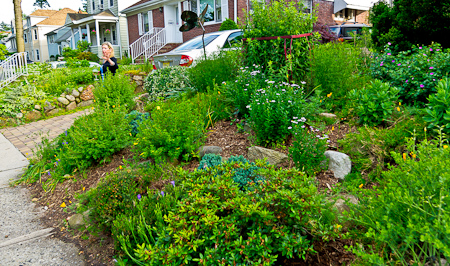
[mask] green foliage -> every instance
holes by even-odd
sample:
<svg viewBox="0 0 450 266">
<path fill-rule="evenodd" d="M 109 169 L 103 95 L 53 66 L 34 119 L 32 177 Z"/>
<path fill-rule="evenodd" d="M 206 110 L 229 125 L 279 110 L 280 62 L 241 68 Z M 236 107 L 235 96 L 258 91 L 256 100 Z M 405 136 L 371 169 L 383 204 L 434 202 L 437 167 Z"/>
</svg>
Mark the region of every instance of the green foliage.
<svg viewBox="0 0 450 266">
<path fill-rule="evenodd" d="M 221 25 L 219 29 L 219 31 L 230 30 L 238 29 L 237 23 L 230 19 L 228 17 Z"/>
<path fill-rule="evenodd" d="M 410 118 L 405 116 L 396 121 L 395 125 L 385 129 L 365 127 L 359 128 L 357 133 L 348 133 L 343 140 L 338 141 L 342 152 L 350 156 L 356 172 L 360 172 L 366 175 L 369 174 L 373 177 L 379 177 L 382 171 L 389 163 L 394 163 L 391 152 L 404 152 L 406 143 L 406 138 L 410 138 L 415 134 L 419 137 L 425 136 L 423 129 L 425 124 L 420 118 L 416 117 Z"/>
<path fill-rule="evenodd" d="M 428 98 L 428 102 L 426 110 L 427 114 L 424 118 L 425 122 L 429 123 L 428 128 L 437 128 L 442 126 L 445 133 L 448 134 L 450 133 L 450 82 L 447 76 L 445 78 L 439 81 L 436 87 L 436 94 L 431 94 Z"/>
<path fill-rule="evenodd" d="M 38 89 L 33 85 L 22 85 L 13 86 L 3 88 L 0 92 L 0 106 L 1 104 L 0 112 L 0 116 L 14 117 L 15 118 L 18 114 L 31 108 L 35 101 L 44 99 L 47 96 L 44 92 Z"/>
<path fill-rule="evenodd" d="M 156 222 L 147 222 L 144 213 L 140 215 L 141 227 L 140 233 L 135 235 L 141 236 L 142 241 L 137 247 L 127 247 L 127 254 L 138 264 L 155 265 L 174 265 L 189 264 L 215 265 L 223 263 L 229 265 L 245 265 L 257 262 L 262 265 L 272 265 L 286 258 L 305 258 L 306 254 L 314 253 L 313 242 L 319 240 L 327 240 L 334 237 L 333 227 L 334 216 L 330 210 L 330 204 L 325 201 L 323 195 L 318 194 L 314 181 L 296 170 L 284 170 L 276 171 L 273 167 L 257 162 L 257 166 L 263 168 L 257 171 L 269 181 L 256 186 L 254 191 L 242 191 L 233 180 L 233 169 L 242 167 L 242 164 L 232 162 L 222 164 L 217 167 L 191 173 L 181 183 L 182 192 L 166 193 L 158 199 L 162 202 L 154 210 Z M 164 205 L 166 201 L 178 197 L 177 201 L 168 212 Z M 216 175 L 219 171 L 224 175 Z M 147 237 L 142 237 L 145 232 Z"/>
<path fill-rule="evenodd" d="M 362 73 L 359 76 L 354 74 L 364 72 L 367 67 L 367 60 L 368 56 L 359 48 L 347 43 L 332 42 L 314 46 L 311 70 L 312 82 L 312 88 L 319 87 L 321 90 L 330 96 L 329 107 L 335 109 L 340 109 L 347 104 L 347 92 L 355 88 L 361 88 L 368 82 L 369 78 Z"/>
<path fill-rule="evenodd" d="M 390 83 L 394 86 L 400 89 L 399 96 L 407 103 L 412 104 L 423 103 L 430 94 L 435 92 L 435 87 L 440 79 L 450 72 L 450 51 L 443 51 L 440 45 L 435 43 L 429 46 L 414 46 L 409 50 L 395 54 L 392 49 L 393 43 L 387 43 L 383 52 L 374 55 L 374 59 L 371 66 L 371 72 L 373 77 Z"/>
<path fill-rule="evenodd" d="M 303 117 L 296 120 L 292 120 L 292 129 L 294 140 L 290 149 L 289 150 L 289 154 L 297 168 L 312 176 L 318 171 L 319 171 L 327 165 L 322 163 L 322 162 L 327 160 L 324 154 L 327 148 L 327 140 L 328 136 L 326 135 L 321 136 L 316 133 L 320 130 L 311 127 L 313 126 L 308 127 L 303 124 L 307 120 Z"/>
<path fill-rule="evenodd" d="M 89 51 L 89 48 L 91 45 L 92 44 L 86 41 L 78 41 L 77 44 L 77 48 L 80 53 L 87 52 Z"/>
<path fill-rule="evenodd" d="M 379 80 L 373 80 L 371 84 L 358 90 L 354 89 L 349 93 L 349 97 L 353 104 L 357 114 L 360 119 L 360 123 L 365 125 L 374 126 L 384 123 L 390 119 L 393 111 L 398 100 L 398 94 L 399 90 L 395 87 L 391 87 L 389 83 L 384 83 Z"/>
<path fill-rule="evenodd" d="M 414 138 L 407 142 L 409 154 L 403 153 L 392 153 L 393 158 L 398 165 L 383 173 L 383 181 L 375 191 L 367 190 L 367 197 L 363 198 L 352 214 L 356 222 L 364 228 L 364 242 L 370 243 L 371 249 L 354 248 L 354 250 L 361 259 L 364 265 L 424 265 L 430 260 L 437 260 L 436 266 L 442 257 L 450 258 L 450 198 L 449 190 L 450 182 L 450 173 L 448 169 L 450 162 L 450 149 L 441 141 L 434 141 L 428 142 L 426 139 L 415 147 Z"/>
<path fill-rule="evenodd" d="M 191 85 L 188 75 L 188 69 L 185 67 L 176 66 L 172 67 L 165 68 L 150 72 L 146 79 L 145 78 L 144 88 L 149 94 L 149 101 L 155 101 L 159 99 L 164 99 L 179 95 L 181 93 L 186 91 L 190 89 Z"/>
<path fill-rule="evenodd" d="M 396 0 L 392 7 L 381 1 L 375 4 L 370 13 L 370 20 L 373 25 L 372 38 L 374 42 L 381 48 L 388 42 L 392 42 L 396 44 L 395 50 L 399 51 L 406 50 L 413 44 L 423 44 L 428 45 L 434 42 L 440 43 L 446 48 L 450 47 L 450 40 L 441 32 L 448 32 L 450 29 L 450 18 L 448 15 L 450 8 L 448 1 L 422 0 Z"/>
<path fill-rule="evenodd" d="M 240 51 L 235 50 L 233 51 L 224 51 L 218 54 L 214 54 L 210 56 L 205 60 L 203 59 L 197 64 L 193 67 L 189 68 L 189 79 L 194 87 L 200 92 L 206 92 L 208 88 L 212 88 L 215 84 L 219 84 L 225 81 L 231 80 L 235 78 L 238 67 L 237 63 L 239 62 L 234 58 L 239 55 Z"/>
<path fill-rule="evenodd" d="M 135 110 L 133 110 L 128 114 L 124 117 L 130 121 L 129 123 L 131 127 L 131 134 L 134 136 L 136 136 L 139 131 L 138 130 L 140 124 L 145 120 L 149 118 L 149 113 L 142 113 Z"/>
<path fill-rule="evenodd" d="M 197 169 L 198 170 L 206 169 L 208 168 L 217 166 L 221 164 L 222 162 L 222 158 L 220 155 L 212 154 L 205 154 L 201 159 L 201 160 Z"/>
<path fill-rule="evenodd" d="M 80 60 L 85 60 L 95 62 L 99 62 L 99 57 L 95 54 L 94 54 L 91 52 L 82 52 L 76 57 Z"/>
<path fill-rule="evenodd" d="M 4 56 L 9 54 L 7 49 L 5 45 L 4 44 L 0 44 L 0 60 L 4 60 L 7 58 Z"/>
<path fill-rule="evenodd" d="M 68 60 L 66 59 L 72 58 L 76 58 L 79 54 L 80 53 L 77 49 L 73 49 L 68 46 L 63 48 L 62 54 L 66 61 Z"/>
<path fill-rule="evenodd" d="M 69 68 L 87 67 L 89 67 L 90 66 L 88 61 L 83 59 L 84 60 L 79 60 L 75 58 L 68 58 L 66 59 L 66 63 L 65 65 Z"/>
<path fill-rule="evenodd" d="M 315 14 L 307 14 L 302 12 L 304 8 L 303 2 L 295 2 L 283 0 L 266 2 L 251 1 L 253 12 L 248 13 L 242 26 L 244 33 L 244 38 L 270 37 L 302 34 L 312 32 L 313 24 L 317 18 Z M 285 78 L 287 74 L 282 71 L 289 71 L 290 78 L 295 82 L 299 82 L 303 80 L 309 66 L 309 50 L 310 44 L 307 38 L 298 38 L 293 40 L 290 59 L 288 61 L 285 56 L 284 39 L 279 38 L 275 40 L 248 40 L 245 45 L 246 66 L 259 65 L 266 69 L 271 61 L 276 72 Z M 316 35 L 318 39 L 320 35 Z"/>
<path fill-rule="evenodd" d="M 105 105 L 109 107 L 109 108 L 117 106 L 123 106 L 129 111 L 133 108 L 135 104 L 133 100 L 135 87 L 134 83 L 130 82 L 130 77 L 120 74 L 115 75 L 106 75 L 104 81 L 97 86 L 94 90 L 94 96 L 96 100 L 99 105 Z"/>
<path fill-rule="evenodd" d="M 165 159 L 176 160 L 182 159 L 186 161 L 195 154 L 195 153 L 202 144 L 205 137 L 203 133 L 204 125 L 204 118 L 194 102 L 186 101 L 176 102 L 178 101 L 169 101 L 167 102 L 162 102 L 151 111 L 151 119 L 146 120 L 140 125 L 140 129 L 134 144 L 134 152 L 143 158 L 147 158 L 151 157 L 158 161 L 164 161 Z"/>
</svg>

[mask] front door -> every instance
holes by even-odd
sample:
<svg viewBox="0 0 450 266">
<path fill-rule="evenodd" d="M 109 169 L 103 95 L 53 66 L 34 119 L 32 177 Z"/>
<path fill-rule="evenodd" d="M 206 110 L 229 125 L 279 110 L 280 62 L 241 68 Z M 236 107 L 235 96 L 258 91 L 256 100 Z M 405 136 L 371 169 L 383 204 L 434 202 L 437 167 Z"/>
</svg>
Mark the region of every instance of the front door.
<svg viewBox="0 0 450 266">
<path fill-rule="evenodd" d="M 181 4 L 179 1 L 179 3 L 172 5 L 168 5 L 164 6 L 164 15 L 165 25 L 166 31 L 167 43 L 182 43 L 182 32 L 179 31 L 179 27 L 181 26 Z"/>
</svg>

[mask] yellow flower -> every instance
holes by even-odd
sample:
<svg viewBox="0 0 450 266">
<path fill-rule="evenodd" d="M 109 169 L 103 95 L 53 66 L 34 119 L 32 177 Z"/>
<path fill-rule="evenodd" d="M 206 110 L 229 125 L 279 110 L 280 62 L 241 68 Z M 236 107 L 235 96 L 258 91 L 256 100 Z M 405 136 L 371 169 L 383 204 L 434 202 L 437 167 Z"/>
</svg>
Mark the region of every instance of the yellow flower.
<svg viewBox="0 0 450 266">
<path fill-rule="evenodd" d="M 131 135 L 133 134 L 129 133 L 130 136 L 133 136 Z"/>
<path fill-rule="evenodd" d="M 328 95 L 327 93 L 327 97 L 331 97 L 332 93 L 331 91 Z"/>
<path fill-rule="evenodd" d="M 124 168 L 120 165 L 119 168 L 121 170 Z"/>
<path fill-rule="evenodd" d="M 25 154 L 28 155 L 28 153 Z"/>
<path fill-rule="evenodd" d="M 70 201 L 69 199 L 69 203 L 73 203 Z"/>
<path fill-rule="evenodd" d="M 142 156 L 143 156 L 145 152 L 143 152 L 139 155 Z"/>
<path fill-rule="evenodd" d="M 401 102 L 399 102 L 399 106 L 401 106 Z"/>
<path fill-rule="evenodd" d="M 403 153 L 403 160 L 406 160 L 406 153 Z"/>
<path fill-rule="evenodd" d="M 220 90 L 219 92 L 218 90 L 218 94 L 221 94 Z"/>
<path fill-rule="evenodd" d="M 425 126 L 424 131 L 425 133 L 427 130 Z"/>
<path fill-rule="evenodd" d="M 139 144 L 136 142 L 132 144 L 137 145 Z"/>
<path fill-rule="evenodd" d="M 157 106 L 156 109 L 159 110 L 160 110 L 160 106 Z"/>
<path fill-rule="evenodd" d="M 400 111 L 400 107 L 397 107 L 397 111 L 401 112 Z"/>
<path fill-rule="evenodd" d="M 362 188 L 363 186 L 363 184 L 361 184 L 360 183 L 359 188 Z"/>
<path fill-rule="evenodd" d="M 445 149 L 448 148 L 448 145 L 443 145 L 444 150 Z"/>
<path fill-rule="evenodd" d="M 83 186 L 82 191 L 85 191 L 85 187 L 84 188 Z"/>
<path fill-rule="evenodd" d="M 114 108 L 115 108 L 115 105 L 111 106 Z"/>
<path fill-rule="evenodd" d="M 335 128 L 333 127 L 335 126 L 332 126 L 332 130 L 333 132 Z"/>
<path fill-rule="evenodd" d="M 59 206 L 63 208 L 67 206 L 66 205 L 64 202 Z"/>
<path fill-rule="evenodd" d="M 415 160 L 416 157 L 416 154 L 412 154 L 412 156 Z"/>
<path fill-rule="evenodd" d="M 336 228 L 339 229 L 342 227 L 341 225 L 337 224 L 336 223 Z"/>
</svg>

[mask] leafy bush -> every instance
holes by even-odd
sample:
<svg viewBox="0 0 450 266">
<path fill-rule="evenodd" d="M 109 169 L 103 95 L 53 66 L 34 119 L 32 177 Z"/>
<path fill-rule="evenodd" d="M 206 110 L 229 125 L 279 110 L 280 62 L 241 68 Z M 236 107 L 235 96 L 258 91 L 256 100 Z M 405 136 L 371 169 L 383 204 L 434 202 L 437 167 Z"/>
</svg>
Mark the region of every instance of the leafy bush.
<svg viewBox="0 0 450 266">
<path fill-rule="evenodd" d="M 339 108 L 347 104 L 347 92 L 355 88 L 361 88 L 367 83 L 369 78 L 364 75 L 354 75 L 357 73 L 365 69 L 364 58 L 368 57 L 363 54 L 361 49 L 355 48 L 352 44 L 332 42 L 321 45 L 314 45 L 311 70 L 312 82 L 312 87 L 316 87 L 320 86 L 321 90 L 331 96 L 330 99 L 330 108 Z"/>
<path fill-rule="evenodd" d="M 385 129 L 365 127 L 360 127 L 357 133 L 348 133 L 343 140 L 338 141 L 340 145 L 340 151 L 350 156 L 352 161 L 354 170 L 365 175 L 369 174 L 372 177 L 379 177 L 382 171 L 389 163 L 394 163 L 391 152 L 404 152 L 406 148 L 406 139 L 415 135 L 420 138 L 425 135 L 423 129 L 425 124 L 418 116 L 411 118 L 406 116 L 399 119 L 392 127 Z"/>
<path fill-rule="evenodd" d="M 90 66 L 88 61 L 83 59 L 84 60 L 79 60 L 75 58 L 67 58 L 66 61 L 66 66 L 69 68 L 87 67 L 89 67 Z"/>
<path fill-rule="evenodd" d="M 232 20 L 228 18 L 220 25 L 219 31 L 230 30 L 238 29 L 237 23 Z"/>
<path fill-rule="evenodd" d="M 138 130 L 140 124 L 145 120 L 149 118 L 149 113 L 142 113 L 135 110 L 133 110 L 128 114 L 124 117 L 130 121 L 129 123 L 131 127 L 131 134 L 134 136 L 136 136 L 139 131 Z"/>
<path fill-rule="evenodd" d="M 91 52 L 82 52 L 76 57 L 80 60 L 86 60 L 94 62 L 99 62 L 100 59 L 99 58 L 96 54 L 94 54 Z"/>
<path fill-rule="evenodd" d="M 232 170 L 243 165 L 231 162 L 216 167 L 194 172 L 188 175 L 179 186 L 184 191 L 167 193 L 157 198 L 159 202 L 153 210 L 156 222 L 147 222 L 144 215 L 146 211 L 145 205 L 137 207 L 144 211 L 136 221 L 141 221 L 140 231 L 134 234 L 134 238 L 140 238 L 140 244 L 135 247 L 127 247 L 127 253 L 137 264 L 160 265 L 200 264 L 205 265 L 227 264 L 232 265 L 245 265 L 257 262 L 263 265 L 272 265 L 286 258 L 302 258 L 314 252 L 313 245 L 315 241 L 334 238 L 334 216 L 330 209 L 330 203 L 324 200 L 324 196 L 318 193 L 313 180 L 294 169 L 277 171 L 273 168 L 257 161 L 256 166 L 263 168 L 257 172 L 269 181 L 258 186 L 252 191 L 242 191 L 234 181 Z M 169 212 L 165 207 L 166 201 L 178 198 L 176 204 L 172 203 Z M 131 242 L 126 239 L 120 243 Z M 224 174 L 218 176 L 218 171 Z"/>
<path fill-rule="evenodd" d="M 327 140 L 328 136 L 326 135 L 321 136 L 316 133 L 320 130 L 311 127 L 313 126 L 308 127 L 303 124 L 307 121 L 304 117 L 299 119 L 296 117 L 292 122 L 292 129 L 294 140 L 290 149 L 289 150 L 289 154 L 297 168 L 300 169 L 309 175 L 313 175 L 317 171 L 327 165 L 321 162 L 326 161 L 326 157 L 324 154 L 327 148 Z"/>
<path fill-rule="evenodd" d="M 164 99 L 176 96 L 180 93 L 190 89 L 191 85 L 188 74 L 188 70 L 186 67 L 177 66 L 165 68 L 150 72 L 146 79 L 144 84 L 144 88 L 149 94 L 149 101 L 155 101 L 159 99 Z"/>
<path fill-rule="evenodd" d="M 308 14 L 301 12 L 304 9 L 303 2 L 295 2 L 283 0 L 267 2 L 251 1 L 253 12 L 248 13 L 242 26 L 244 34 L 244 38 L 251 38 L 294 35 L 312 32 L 313 24 L 317 19 L 315 14 Z M 279 38 L 275 40 L 248 40 L 245 45 L 246 66 L 259 65 L 265 70 L 271 61 L 275 70 L 285 78 L 287 74 L 282 72 L 288 70 L 290 77 L 295 82 L 299 82 L 303 80 L 309 66 L 309 52 L 308 48 L 310 44 L 306 38 L 299 38 L 292 40 L 291 57 L 287 61 L 285 56 L 284 39 Z"/>
<path fill-rule="evenodd" d="M 68 81 L 75 84 L 88 84 L 93 82 L 94 81 L 94 77 L 93 73 L 91 69 L 88 69 L 84 70 L 79 70 L 75 71 L 72 73 L 67 77 L 67 81 Z"/>
<path fill-rule="evenodd" d="M 436 94 L 431 94 L 428 98 L 428 102 L 426 111 L 428 115 L 423 118 L 428 124 L 429 122 L 428 128 L 437 128 L 442 126 L 445 133 L 450 134 L 450 82 L 447 76 L 444 79 L 440 80 L 436 87 Z"/>
<path fill-rule="evenodd" d="M 331 33 L 328 26 L 323 24 L 319 22 L 315 22 L 313 26 L 313 32 L 317 32 L 320 34 L 321 38 L 319 39 L 320 43 L 325 43 L 332 42 L 337 40 L 337 36 L 335 34 Z"/>
<path fill-rule="evenodd" d="M 393 43 L 387 43 L 383 52 L 374 55 L 374 59 L 371 66 L 371 71 L 374 78 L 380 79 L 400 89 L 399 96 L 407 103 L 412 104 L 423 103 L 430 94 L 435 92 L 435 87 L 440 79 L 450 72 L 450 52 L 444 52 L 439 44 L 433 44 L 427 47 L 423 46 L 414 46 L 409 50 L 395 54 L 392 50 Z"/>
<path fill-rule="evenodd" d="M 390 171 L 383 172 L 383 181 L 379 189 L 367 191 L 368 196 L 361 199 L 361 203 L 356 208 L 352 215 L 357 223 L 365 228 L 364 241 L 370 243 L 371 248 L 367 250 L 355 249 L 356 254 L 360 257 L 364 265 L 424 265 L 430 261 L 439 266 L 440 258 L 450 258 L 450 236 L 449 232 L 450 218 L 450 196 L 448 187 L 450 186 L 450 173 L 448 169 L 450 162 L 450 151 L 444 143 L 436 141 L 429 142 L 425 140 L 415 148 L 413 139 L 408 142 L 408 153 L 393 153 L 393 157 L 397 166 L 390 167 Z"/>
<path fill-rule="evenodd" d="M 220 155 L 212 154 L 205 154 L 201 159 L 201 160 L 197 169 L 197 170 L 201 170 L 220 165 L 222 162 L 222 158 Z"/>
<path fill-rule="evenodd" d="M 80 52 L 76 49 L 73 49 L 68 46 L 63 48 L 62 54 L 66 61 L 68 60 L 66 59 L 72 58 L 76 58 Z"/>
<path fill-rule="evenodd" d="M 15 117 L 23 111 L 27 110 L 38 100 L 45 99 L 46 95 L 43 91 L 39 90 L 33 85 L 19 85 L 14 87 L 11 86 L 3 88 L 0 92 L 0 106 L 1 104 L 0 112 L 0 116 Z"/>
<path fill-rule="evenodd" d="M 107 75 L 102 83 L 101 83 L 95 88 L 93 92 L 96 100 L 98 104 L 107 106 L 110 108 L 114 106 L 124 106 L 127 110 L 131 110 L 135 104 L 133 100 L 135 87 L 134 83 L 130 82 L 130 78 L 124 75 L 120 74 L 114 75 Z"/>
<path fill-rule="evenodd" d="M 393 111 L 398 100 L 398 94 L 399 90 L 395 87 L 391 87 L 388 83 L 384 83 L 379 80 L 374 80 L 368 86 L 358 90 L 354 89 L 349 93 L 349 97 L 353 104 L 357 114 L 360 119 L 360 123 L 371 126 L 375 126 L 385 122 L 390 119 Z"/>
<path fill-rule="evenodd" d="M 91 45 L 92 44 L 87 41 L 78 41 L 77 44 L 77 48 L 80 53 L 87 52 L 88 52 L 89 48 Z"/>
<path fill-rule="evenodd" d="M 182 159 L 187 160 L 192 157 L 202 144 L 205 137 L 203 133 L 204 119 L 194 103 L 186 101 L 177 102 L 162 102 L 151 111 L 151 119 L 145 120 L 140 126 L 139 132 L 136 136 L 137 138 L 134 144 L 134 152 L 143 158 L 153 157 L 156 161 L 162 161 L 166 159 L 174 160 Z"/>
<path fill-rule="evenodd" d="M 202 60 L 188 71 L 189 75 L 189 79 L 194 87 L 200 92 L 206 92 L 208 88 L 213 88 L 214 84 L 219 84 L 225 81 L 231 80 L 235 78 L 236 74 L 238 68 L 236 60 L 233 59 L 239 51 L 226 51 L 228 52 L 223 52 L 209 56 L 206 60 Z"/>
</svg>

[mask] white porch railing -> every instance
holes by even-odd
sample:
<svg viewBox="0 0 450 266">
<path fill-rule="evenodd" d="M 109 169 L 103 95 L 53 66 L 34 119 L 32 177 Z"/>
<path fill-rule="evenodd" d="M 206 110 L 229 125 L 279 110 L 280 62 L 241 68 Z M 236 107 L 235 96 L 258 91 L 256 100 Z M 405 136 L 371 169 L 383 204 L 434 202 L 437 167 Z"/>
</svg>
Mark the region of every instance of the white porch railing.
<svg viewBox="0 0 450 266">
<path fill-rule="evenodd" d="M 0 89 L 6 86 L 10 83 L 14 81 L 21 76 L 28 74 L 27 61 L 27 52 L 23 52 L 14 54 L 9 57 L 4 61 L 0 63 Z"/>
<path fill-rule="evenodd" d="M 163 29 L 156 33 L 154 36 L 144 43 L 145 50 L 144 55 L 145 55 L 145 59 L 148 59 L 155 54 L 163 47 L 167 44 L 166 33 L 166 31 L 164 27 Z"/>
<path fill-rule="evenodd" d="M 133 63 L 136 58 L 144 54 L 145 52 L 144 43 L 151 39 L 154 35 L 164 29 L 165 28 L 153 28 L 153 29 L 146 33 L 130 45 L 129 48 L 130 53 L 129 53 Z"/>
</svg>

